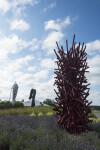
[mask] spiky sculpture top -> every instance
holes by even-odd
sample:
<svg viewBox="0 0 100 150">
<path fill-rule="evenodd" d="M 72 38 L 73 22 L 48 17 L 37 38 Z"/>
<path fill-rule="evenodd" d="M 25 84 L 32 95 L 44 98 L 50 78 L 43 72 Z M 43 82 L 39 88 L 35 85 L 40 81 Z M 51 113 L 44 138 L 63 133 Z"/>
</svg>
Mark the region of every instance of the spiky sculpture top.
<svg viewBox="0 0 100 150">
<path fill-rule="evenodd" d="M 54 50 L 58 60 L 56 61 L 58 68 L 54 70 L 56 71 L 54 73 L 56 74 L 55 81 L 54 85 L 57 85 L 58 91 L 58 92 L 54 89 L 57 95 L 57 96 L 55 99 L 56 101 L 54 109 L 56 111 L 55 115 L 58 119 L 57 123 L 62 127 L 62 128 L 67 129 L 68 132 L 76 134 L 80 134 L 82 132 L 86 132 L 84 131 L 90 130 L 87 124 L 87 123 L 91 122 L 88 117 L 88 115 L 91 111 L 91 108 L 90 110 L 89 105 L 93 102 L 88 103 L 88 102 L 86 99 L 89 94 L 89 89 L 91 89 L 86 87 L 91 84 L 83 85 L 81 84 L 87 83 L 87 80 L 85 76 L 84 77 L 85 72 L 90 72 L 85 70 L 88 68 L 87 63 L 86 64 L 87 56 L 86 58 L 84 57 L 88 54 L 85 52 L 86 46 L 84 48 L 84 44 L 83 42 L 81 49 L 80 46 L 80 42 L 79 44 L 76 48 L 75 44 L 77 44 L 74 42 L 75 38 L 75 36 L 74 34 L 72 46 L 68 52 L 68 44 L 66 39 L 67 51 L 67 53 L 65 53 L 62 46 L 61 45 L 61 50 L 59 47 L 57 42 L 56 42 L 58 50 L 58 53 Z M 88 89 L 88 91 L 84 91 Z"/>
</svg>

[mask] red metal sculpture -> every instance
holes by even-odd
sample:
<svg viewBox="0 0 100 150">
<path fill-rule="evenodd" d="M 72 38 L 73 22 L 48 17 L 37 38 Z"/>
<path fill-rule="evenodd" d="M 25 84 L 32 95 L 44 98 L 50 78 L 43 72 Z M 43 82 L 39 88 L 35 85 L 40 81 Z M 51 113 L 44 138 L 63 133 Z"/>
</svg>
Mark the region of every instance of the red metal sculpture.
<svg viewBox="0 0 100 150">
<path fill-rule="evenodd" d="M 54 99 L 56 100 L 54 110 L 56 111 L 55 115 L 58 119 L 57 123 L 63 128 L 67 130 L 69 132 L 75 134 L 80 134 L 81 132 L 85 132 L 89 130 L 90 130 L 87 124 L 93 120 L 90 121 L 88 117 L 88 114 L 91 113 L 91 110 L 89 106 L 92 102 L 88 103 L 88 102 L 86 99 L 89 94 L 89 90 L 91 89 L 86 87 L 91 84 L 83 85 L 81 84 L 87 83 L 87 80 L 84 74 L 90 71 L 86 71 L 87 68 L 89 68 L 86 63 L 87 57 L 86 58 L 84 57 L 88 54 L 85 52 L 86 46 L 85 44 L 85 47 L 83 42 L 82 47 L 80 47 L 80 42 L 79 44 L 76 48 L 75 44 L 77 44 L 74 42 L 75 38 L 75 36 L 74 34 L 72 46 L 70 50 L 68 52 L 68 44 L 66 39 L 67 51 L 67 53 L 65 53 L 63 48 L 61 45 L 61 50 L 59 47 L 57 42 L 56 42 L 58 50 L 58 54 L 55 49 L 54 51 L 57 57 L 57 61 L 54 62 L 56 62 L 58 67 L 55 71 L 54 73 L 56 74 L 55 81 L 54 85 L 57 85 L 58 91 L 58 93 L 54 88 L 54 92 L 55 90 L 57 97 Z M 88 91 L 84 91 L 88 89 Z"/>
</svg>

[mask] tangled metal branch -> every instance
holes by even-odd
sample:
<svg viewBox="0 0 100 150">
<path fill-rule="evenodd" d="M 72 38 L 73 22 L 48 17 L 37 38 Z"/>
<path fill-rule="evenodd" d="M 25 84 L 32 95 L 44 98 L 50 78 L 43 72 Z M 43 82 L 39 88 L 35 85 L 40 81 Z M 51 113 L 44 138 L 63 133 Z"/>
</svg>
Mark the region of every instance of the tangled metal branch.
<svg viewBox="0 0 100 150">
<path fill-rule="evenodd" d="M 57 52 L 54 48 L 54 51 L 57 57 L 57 61 L 56 61 L 58 68 L 54 70 L 56 71 L 54 73 L 56 74 L 55 81 L 54 85 L 57 85 L 58 91 L 58 92 L 54 89 L 55 92 L 57 96 L 55 99 L 56 99 L 54 110 L 56 111 L 55 115 L 58 119 L 57 123 L 63 128 L 67 130 L 69 132 L 75 134 L 80 134 L 81 132 L 85 132 L 89 130 L 90 130 L 87 124 L 93 120 L 90 121 L 88 117 L 88 114 L 91 113 L 91 110 L 89 106 L 92 102 L 89 103 L 86 99 L 88 97 L 90 88 L 86 87 L 91 84 L 84 85 L 86 84 L 83 83 L 87 83 L 87 80 L 85 76 L 85 72 L 90 72 L 85 70 L 89 68 L 86 63 L 87 57 L 86 58 L 87 53 L 85 52 L 86 46 L 85 44 L 85 47 L 83 42 L 82 47 L 80 46 L 80 42 L 76 48 L 75 44 L 76 46 L 75 40 L 75 36 L 74 34 L 72 46 L 68 52 L 68 43 L 66 39 L 67 54 L 66 52 L 65 54 L 63 47 L 59 48 L 58 43 L 56 42 L 58 50 Z"/>
</svg>

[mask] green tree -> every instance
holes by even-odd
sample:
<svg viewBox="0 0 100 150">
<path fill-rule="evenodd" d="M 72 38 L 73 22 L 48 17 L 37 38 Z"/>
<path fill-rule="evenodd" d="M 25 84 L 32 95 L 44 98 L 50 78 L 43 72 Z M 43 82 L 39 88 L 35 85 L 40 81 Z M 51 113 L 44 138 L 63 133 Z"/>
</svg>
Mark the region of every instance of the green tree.
<svg viewBox="0 0 100 150">
<path fill-rule="evenodd" d="M 43 101 L 43 104 L 46 104 L 50 106 L 54 106 L 54 100 L 49 99 L 45 99 L 47 100 Z"/>
</svg>

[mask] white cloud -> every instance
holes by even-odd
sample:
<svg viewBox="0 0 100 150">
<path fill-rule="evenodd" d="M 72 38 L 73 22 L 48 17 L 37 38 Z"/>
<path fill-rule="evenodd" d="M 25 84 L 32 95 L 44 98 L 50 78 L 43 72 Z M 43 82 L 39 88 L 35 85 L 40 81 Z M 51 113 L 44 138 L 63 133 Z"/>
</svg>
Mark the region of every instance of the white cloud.
<svg viewBox="0 0 100 150">
<path fill-rule="evenodd" d="M 94 91 L 90 89 L 90 95 L 88 97 L 89 102 L 93 101 L 92 102 L 91 106 L 92 105 L 99 105 L 100 103 L 100 91 Z"/>
<path fill-rule="evenodd" d="M 43 101 L 48 98 L 53 99 L 56 97 L 56 94 L 55 94 L 53 85 L 54 81 L 54 77 L 52 76 L 50 76 L 48 81 L 42 82 L 33 82 L 33 87 L 37 90 L 36 99 L 37 100 Z"/>
<path fill-rule="evenodd" d="M 46 70 L 41 70 L 36 72 L 36 73 L 33 74 L 29 73 L 16 72 L 14 75 L 14 76 L 16 75 L 17 82 L 19 86 L 19 89 L 17 99 L 21 99 L 19 100 L 23 99 L 28 100 L 29 95 L 31 88 L 35 88 L 37 92 L 36 93 L 36 100 L 42 101 L 49 97 L 49 98 L 52 97 L 53 97 L 53 87 L 52 87 L 53 85 L 51 79 L 52 78 L 48 76 L 50 75 L 49 74 L 48 70 L 44 69 Z M 49 82 L 47 81 L 42 81 L 45 80 L 49 77 L 49 78 L 50 78 Z"/>
<path fill-rule="evenodd" d="M 25 57 L 16 59 L 14 60 L 10 60 L 8 59 L 3 61 L 5 62 L 0 62 L 1 66 L 0 64 L 0 77 L 4 79 L 4 80 L 7 79 L 11 78 L 10 75 L 13 76 L 14 73 L 18 71 L 20 70 L 18 69 L 23 69 L 24 67 L 29 65 L 29 62 L 33 60 L 34 58 L 34 56 L 30 55 L 26 55 Z"/>
<path fill-rule="evenodd" d="M 46 70 L 41 70 L 34 73 L 25 73 L 17 71 L 14 73 L 14 78 L 15 76 L 15 74 L 18 82 L 19 83 L 20 83 L 27 87 L 28 88 L 33 85 L 40 83 L 41 83 L 40 80 L 41 82 L 44 78 L 44 80 L 48 78 L 49 74 L 49 71 L 45 69 Z"/>
<path fill-rule="evenodd" d="M 43 79 L 47 79 L 49 74 L 49 71 L 45 69 L 46 70 L 42 70 L 38 72 L 37 71 L 34 75 L 34 78 L 37 80 Z"/>
<path fill-rule="evenodd" d="M 45 30 L 51 30 L 49 29 L 56 30 L 60 30 L 65 27 L 69 25 L 70 23 L 71 25 L 71 21 L 69 16 L 67 17 L 63 20 L 63 21 L 59 19 L 55 20 L 50 20 L 44 23 L 44 26 Z"/>
<path fill-rule="evenodd" d="M 17 53 L 24 49 L 25 48 L 30 47 L 30 50 L 34 50 L 38 48 L 39 44 L 38 46 L 37 42 L 38 44 L 37 39 L 33 39 L 30 41 L 25 41 L 21 39 L 16 35 L 10 35 L 9 37 L 5 37 L 5 36 L 1 39 L 0 40 L 0 59 L 2 60 L 7 58 L 8 56 L 8 54 L 12 54 Z"/>
<path fill-rule="evenodd" d="M 23 73 L 22 76 L 18 77 L 18 82 L 20 83 L 24 83 L 25 87 L 27 85 L 27 81 L 28 83 L 31 79 L 32 82 L 32 77 L 34 80 L 33 75 L 34 74 L 27 73 Z"/>
<path fill-rule="evenodd" d="M 41 67 L 43 67 L 49 69 L 54 69 L 56 65 L 55 64 L 54 60 L 50 59 L 51 58 L 46 58 L 45 60 L 44 58 L 41 62 Z"/>
<path fill-rule="evenodd" d="M 90 42 L 86 44 L 87 46 L 86 50 L 88 55 L 94 55 L 98 53 L 99 52 L 100 54 L 100 40 L 96 40 L 91 42 Z"/>
<path fill-rule="evenodd" d="M 33 39 L 30 41 L 25 41 L 17 36 L 17 35 L 14 34 L 7 37 L 4 35 L 3 34 L 0 40 L 0 89 L 1 93 L 2 93 L 0 98 L 4 100 L 4 99 L 9 100 L 10 92 L 10 90 L 15 80 L 16 81 L 17 81 L 19 85 L 18 99 L 16 100 L 20 100 L 21 96 L 23 99 L 23 95 L 25 96 L 29 95 L 30 86 L 32 86 L 32 84 L 36 80 L 38 80 L 36 76 L 37 75 L 39 79 L 40 79 L 42 75 L 45 77 L 43 78 L 45 78 L 47 74 L 45 75 L 42 74 L 41 76 L 41 71 L 40 74 L 40 78 L 39 77 L 38 72 L 37 74 L 33 76 L 33 74 L 29 73 L 28 75 L 26 72 L 27 68 L 31 68 L 29 66 L 33 61 L 35 57 L 32 55 L 26 55 L 25 57 L 16 59 L 12 59 L 14 58 L 10 55 L 8 54 L 13 54 L 14 57 L 15 55 L 23 50 L 25 51 L 25 48 L 28 48 L 28 50 L 32 50 L 37 49 L 38 46 L 36 46 L 38 42 L 37 39 Z M 12 58 L 11 60 L 9 57 L 9 56 Z M 23 89 L 22 87 L 23 85 Z M 45 72 L 46 74 L 46 71 Z"/>
<path fill-rule="evenodd" d="M 59 19 L 55 20 L 50 20 L 44 23 L 44 26 L 45 30 L 50 30 L 50 31 L 46 38 L 43 40 L 42 49 L 46 49 L 47 51 L 47 55 L 53 54 L 55 52 L 52 50 L 56 48 L 56 41 L 58 42 L 62 40 L 64 36 L 64 33 L 62 31 L 63 28 L 69 26 L 67 25 L 71 24 L 71 21 L 69 16 L 67 17 L 63 20 L 63 21 Z"/>
<path fill-rule="evenodd" d="M 3 16 L 6 12 L 7 12 L 11 10 L 11 12 L 12 10 L 15 15 L 16 13 L 14 12 L 17 12 L 18 15 L 18 13 L 21 14 L 21 9 L 22 11 L 24 7 L 25 10 L 25 6 L 28 5 L 28 4 L 33 6 L 39 3 L 39 1 L 37 0 L 16 0 L 18 1 L 14 0 L 10 0 L 12 1 L 6 0 L 0 0 L 0 10 Z"/>
<path fill-rule="evenodd" d="M 50 4 L 50 8 L 52 8 L 56 7 L 56 3 L 54 2 Z"/>
<path fill-rule="evenodd" d="M 44 23 L 45 27 L 45 30 L 51 29 L 60 30 L 61 28 L 60 23 L 59 25 L 58 21 L 51 20 L 49 21 Z"/>
<path fill-rule="evenodd" d="M 15 17 L 18 17 L 23 15 L 26 16 L 26 14 L 24 12 L 26 8 L 24 5 L 23 7 L 21 7 L 13 8 L 12 11 Z M 15 12 L 16 12 L 16 13 L 15 14 Z"/>
<path fill-rule="evenodd" d="M 20 0 L 15 1 L 17 0 L 13 0 L 12 3 L 13 1 L 13 6 L 17 7 L 19 5 L 23 5 L 28 4 L 32 5 L 36 3 L 37 1 L 36 0 L 32 1 L 34 0 L 22 0 L 24 1 Z"/>
<path fill-rule="evenodd" d="M 36 96 L 36 100 L 38 100 L 42 101 L 46 99 L 47 98 L 53 99 L 57 96 L 56 95 L 54 91 L 54 87 L 56 90 L 56 88 L 57 87 L 53 86 L 54 82 L 54 76 L 50 76 L 49 72 L 48 67 L 43 70 L 38 71 L 36 68 L 35 73 L 25 73 L 21 71 L 18 70 L 21 69 L 28 65 L 29 61 L 33 60 L 32 56 L 28 55 L 30 56 L 25 56 L 24 58 L 20 58 L 13 62 L 13 61 L 8 62 L 8 66 L 6 62 L 6 67 L 0 65 L 0 90 L 2 94 L 1 94 L 2 96 L 1 99 L 3 99 L 2 97 L 8 97 L 7 99 L 9 98 L 10 92 L 10 90 L 12 86 L 14 81 L 16 80 L 19 86 L 17 100 L 21 100 L 23 99 L 28 100 L 29 95 L 31 88 L 35 88 L 37 91 Z M 99 69 L 100 71 L 98 60 L 99 62 L 99 55 L 95 56 L 97 57 L 88 60 L 89 65 L 90 69 L 90 73 L 86 73 L 89 74 L 88 78 L 88 82 L 92 84 L 92 86 L 95 85 L 99 84 L 100 78 Z M 92 105 L 93 104 L 98 105 L 99 103 L 99 96 L 100 92 L 98 91 L 91 91 L 90 89 L 90 94 L 88 98 L 86 98 L 90 100 L 88 101 L 93 101 Z M 46 67 L 45 64 L 49 64 L 46 66 L 51 66 L 49 67 L 53 69 L 53 60 L 48 58 L 47 58 L 42 61 L 41 60 L 40 67 L 41 70 L 41 67 Z M 29 67 L 31 71 L 32 68 L 33 67 Z M 34 65 L 33 68 L 38 66 Z M 91 70 L 91 67 L 95 67 L 93 68 Z M 97 74 L 99 74 L 98 76 L 97 78 Z M 93 83 L 96 82 L 96 84 Z M 97 67 L 96 69 L 94 68 Z M 93 98 L 95 97 L 96 99 Z M 48 79 L 49 77 L 49 81 Z M 90 81 L 91 79 L 91 83 Z M 47 81 L 44 81 L 45 80 Z"/>
<path fill-rule="evenodd" d="M 26 22 L 23 20 L 15 20 L 11 22 L 10 27 L 11 30 L 19 30 L 24 31 L 29 29 L 30 27 L 30 25 Z"/>
<path fill-rule="evenodd" d="M 86 77 L 88 78 L 88 82 L 91 83 L 92 86 L 99 85 L 100 85 L 100 64 L 99 66 L 100 59 L 100 55 L 96 55 L 96 56 L 90 59 L 88 57 L 88 60 L 87 60 L 89 68 L 86 70 L 90 72 L 88 73 L 86 73 Z"/>
<path fill-rule="evenodd" d="M 51 54 L 55 52 L 52 50 L 56 48 L 56 40 L 58 43 L 61 39 L 62 41 L 63 36 L 64 37 L 63 33 L 54 31 L 52 32 L 47 36 L 43 42 L 42 49 L 48 50 L 48 54 Z"/>
<path fill-rule="evenodd" d="M 12 2 L 11 2 L 13 6 L 14 7 L 23 6 L 28 4 L 31 5 L 35 5 L 39 3 L 39 1 L 37 0 L 19 0 L 15 1 L 17 0 L 12 0 Z"/>
<path fill-rule="evenodd" d="M 17 38 L 19 37 L 15 35 L 11 35 L 11 36 L 7 38 L 8 37 L 2 37 L 4 38 L 0 39 L 0 55 L 1 53 L 0 58 L 3 59 L 7 58 L 7 55 L 10 53 L 15 53 L 21 50 L 22 48 L 23 46 L 24 48 L 24 45 L 21 39 Z"/>
<path fill-rule="evenodd" d="M 39 48 L 40 42 L 35 38 L 28 42 L 28 44 L 32 47 L 29 49 L 33 51 Z"/>
<path fill-rule="evenodd" d="M 21 66 L 19 67 L 23 66 L 28 65 L 28 62 L 34 59 L 34 56 L 30 55 L 28 55 L 22 58 L 18 58 L 20 59 L 15 60 L 15 67 L 16 65 L 15 69 L 17 66 Z"/>
<path fill-rule="evenodd" d="M 4 14 L 8 11 L 10 10 L 11 6 L 10 2 L 7 0 L 0 0 L 0 13 L 1 11 L 3 15 Z"/>
<path fill-rule="evenodd" d="M 27 69 L 29 72 L 33 72 L 36 71 L 36 66 L 32 67 L 30 67 Z"/>
<path fill-rule="evenodd" d="M 88 62 L 90 66 L 95 67 L 100 66 L 99 61 L 100 63 L 100 55 L 96 55 L 90 59 L 88 59 L 88 61 L 86 62 Z"/>
<path fill-rule="evenodd" d="M 18 84 L 21 84 L 22 83 L 24 87 L 24 83 L 23 81 L 27 80 L 27 75 L 24 76 L 23 69 L 29 65 L 29 62 L 33 60 L 34 58 L 34 56 L 28 55 L 24 56 L 26 57 L 16 59 L 14 60 L 9 60 L 11 59 L 4 60 L 0 62 L 0 89 L 2 92 L 2 97 L 0 97 L 1 99 L 5 99 L 6 96 L 8 101 L 8 99 L 10 94 L 10 90 L 15 80 L 16 82 L 17 80 Z M 29 77 L 32 78 L 33 74 L 32 76 L 31 73 Z M 20 71 L 18 70 L 22 70 L 23 71 Z M 20 79 L 21 77 L 21 81 Z"/>
<path fill-rule="evenodd" d="M 61 27 L 64 27 L 70 24 L 71 24 L 70 16 L 68 16 L 68 18 L 67 16 L 63 22 L 62 20 Z"/>
<path fill-rule="evenodd" d="M 52 3 L 47 7 L 43 9 L 43 12 L 47 12 L 46 11 L 55 7 L 56 7 L 56 3 L 54 2 Z"/>
<path fill-rule="evenodd" d="M 23 11 L 25 11 L 27 5 L 29 5 L 33 6 L 39 3 L 39 1 L 37 0 L 19 0 L 15 1 L 17 0 L 12 0 L 11 5 L 12 6 L 11 9 L 13 13 L 15 16 L 19 16 L 23 14 Z M 26 15 L 25 13 L 24 15 Z M 16 13 L 15 14 L 15 12 L 16 12 Z"/>
</svg>

